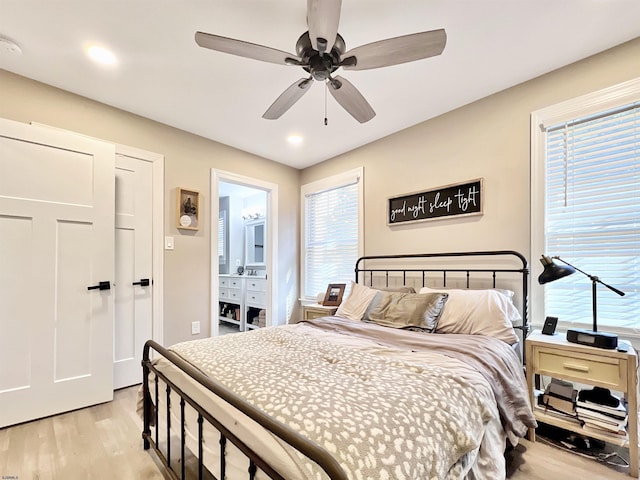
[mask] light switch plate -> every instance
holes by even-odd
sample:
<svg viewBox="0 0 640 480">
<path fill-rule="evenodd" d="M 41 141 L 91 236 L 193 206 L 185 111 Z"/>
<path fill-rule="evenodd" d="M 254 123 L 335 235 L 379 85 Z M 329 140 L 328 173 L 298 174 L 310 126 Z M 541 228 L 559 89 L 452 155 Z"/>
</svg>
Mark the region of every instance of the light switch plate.
<svg viewBox="0 0 640 480">
<path fill-rule="evenodd" d="M 174 237 L 170 236 L 166 236 L 165 239 L 165 250 L 173 250 L 174 248 Z"/>
<path fill-rule="evenodd" d="M 195 321 L 191 323 L 191 334 L 194 335 L 199 334 L 200 332 L 200 323 L 199 321 Z"/>
</svg>

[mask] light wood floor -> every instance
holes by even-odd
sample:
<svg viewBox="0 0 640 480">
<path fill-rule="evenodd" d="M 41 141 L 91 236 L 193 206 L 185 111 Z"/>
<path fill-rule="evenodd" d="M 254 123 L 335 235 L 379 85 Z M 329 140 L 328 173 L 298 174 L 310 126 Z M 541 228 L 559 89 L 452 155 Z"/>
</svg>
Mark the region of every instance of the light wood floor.
<svg viewBox="0 0 640 480">
<path fill-rule="evenodd" d="M 134 480 L 165 479 L 153 454 L 143 450 L 140 433 L 141 423 L 135 411 L 137 387 L 132 387 L 115 392 L 113 402 L 0 430 L 0 479 L 14 478 L 20 480 L 43 479 L 107 479 Z M 539 442 L 533 443 L 524 440 L 517 448 L 508 454 L 508 479 L 513 480 L 560 480 L 564 479 L 619 480 L 629 478 L 624 472 L 594 461 L 561 451 Z"/>
</svg>

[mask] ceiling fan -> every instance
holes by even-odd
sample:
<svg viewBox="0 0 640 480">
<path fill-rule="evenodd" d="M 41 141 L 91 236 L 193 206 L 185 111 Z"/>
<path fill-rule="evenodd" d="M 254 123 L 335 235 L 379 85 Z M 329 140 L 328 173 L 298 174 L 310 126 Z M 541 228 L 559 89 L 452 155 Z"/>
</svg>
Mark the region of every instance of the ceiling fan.
<svg viewBox="0 0 640 480">
<path fill-rule="evenodd" d="M 261 45 L 202 32 L 196 32 L 195 41 L 199 46 L 221 52 L 272 63 L 301 67 L 311 75 L 299 79 L 286 89 L 264 113 L 263 119 L 278 119 L 298 101 L 308 90 L 314 80 L 325 81 L 331 94 L 345 110 L 361 123 L 367 122 L 375 116 L 375 112 L 359 91 L 343 76 L 331 76 L 340 66 L 346 70 L 365 70 L 395 65 L 440 55 L 446 44 L 446 34 L 444 29 L 416 33 L 383 40 L 363 45 L 347 51 L 343 37 L 337 33 L 341 10 L 341 0 L 307 0 L 307 21 L 309 30 L 300 36 L 296 44 L 296 55 Z"/>
</svg>

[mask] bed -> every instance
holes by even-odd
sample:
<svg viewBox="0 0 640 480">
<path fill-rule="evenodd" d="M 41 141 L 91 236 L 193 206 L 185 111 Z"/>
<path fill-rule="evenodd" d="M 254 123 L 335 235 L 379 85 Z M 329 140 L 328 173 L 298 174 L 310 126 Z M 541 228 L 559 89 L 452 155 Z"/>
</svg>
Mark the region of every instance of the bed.
<svg viewBox="0 0 640 480">
<path fill-rule="evenodd" d="M 492 480 L 505 477 L 505 447 L 516 444 L 535 423 L 528 397 L 519 346 L 527 334 L 528 269 L 525 257 L 514 251 L 438 253 L 362 257 L 355 265 L 355 280 L 335 316 L 179 344 L 166 349 L 150 340 L 144 347 L 142 400 L 144 448 L 153 448 L 172 478 L 281 479 L 458 479 Z"/>
</svg>

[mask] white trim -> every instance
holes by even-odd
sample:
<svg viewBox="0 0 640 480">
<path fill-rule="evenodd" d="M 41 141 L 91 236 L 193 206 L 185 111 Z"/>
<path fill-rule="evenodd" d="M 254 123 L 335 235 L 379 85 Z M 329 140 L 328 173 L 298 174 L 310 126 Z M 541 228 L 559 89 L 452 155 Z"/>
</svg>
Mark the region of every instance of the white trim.
<svg viewBox="0 0 640 480">
<path fill-rule="evenodd" d="M 579 117 L 582 117 L 594 114 L 626 104 L 638 101 L 638 95 L 640 92 L 640 77 L 632 80 L 616 85 L 550 106 L 537 110 L 532 113 L 532 120 L 535 116 L 535 122 L 532 121 L 532 125 L 538 126 L 538 130 L 541 134 L 544 127 L 553 125 Z"/>
<path fill-rule="evenodd" d="M 274 325 L 274 319 L 279 319 L 278 276 L 278 260 L 277 256 L 278 248 L 278 185 L 273 183 L 217 169 L 211 169 L 211 204 L 210 208 L 211 222 L 211 242 L 210 246 L 211 276 L 210 282 L 211 286 L 210 323 L 211 336 L 217 336 L 219 332 L 218 308 L 219 292 L 218 278 L 219 274 L 219 268 L 217 252 L 219 204 L 219 182 L 222 181 L 259 189 L 265 190 L 267 194 L 267 209 L 266 213 L 267 221 L 267 254 L 266 263 L 268 308 L 266 321 L 267 325 Z"/>
<path fill-rule="evenodd" d="M 532 277 L 531 300 L 531 326 L 539 326 L 543 325 L 544 311 L 544 294 L 543 287 L 538 284 L 537 277 L 542 271 L 542 266 L 538 259 L 538 255 L 550 253 L 544 251 L 545 212 L 544 208 L 546 139 L 544 130 L 545 126 L 555 125 L 562 122 L 594 114 L 638 101 L 640 94 L 640 77 L 632 80 L 534 111 L 531 115 L 531 155 L 530 159 L 531 177 L 530 203 L 531 207 L 531 271 Z"/>
<path fill-rule="evenodd" d="M 306 215 L 306 196 L 339 187 L 356 183 L 358 184 L 358 257 L 364 256 L 364 167 L 358 167 L 353 169 L 328 177 L 302 185 L 301 190 L 300 202 L 301 202 L 300 213 L 301 225 L 300 230 L 301 234 L 300 239 L 300 261 L 299 300 L 303 303 L 317 303 L 317 297 L 304 297 L 305 267 L 305 261 L 306 249 L 305 245 L 306 231 L 306 225 L 305 221 Z"/>
<path fill-rule="evenodd" d="M 301 186 L 302 200 L 303 202 L 306 195 L 318 193 L 323 191 L 358 182 L 363 179 L 363 167 L 359 167 L 348 171 L 305 184 Z"/>
</svg>

